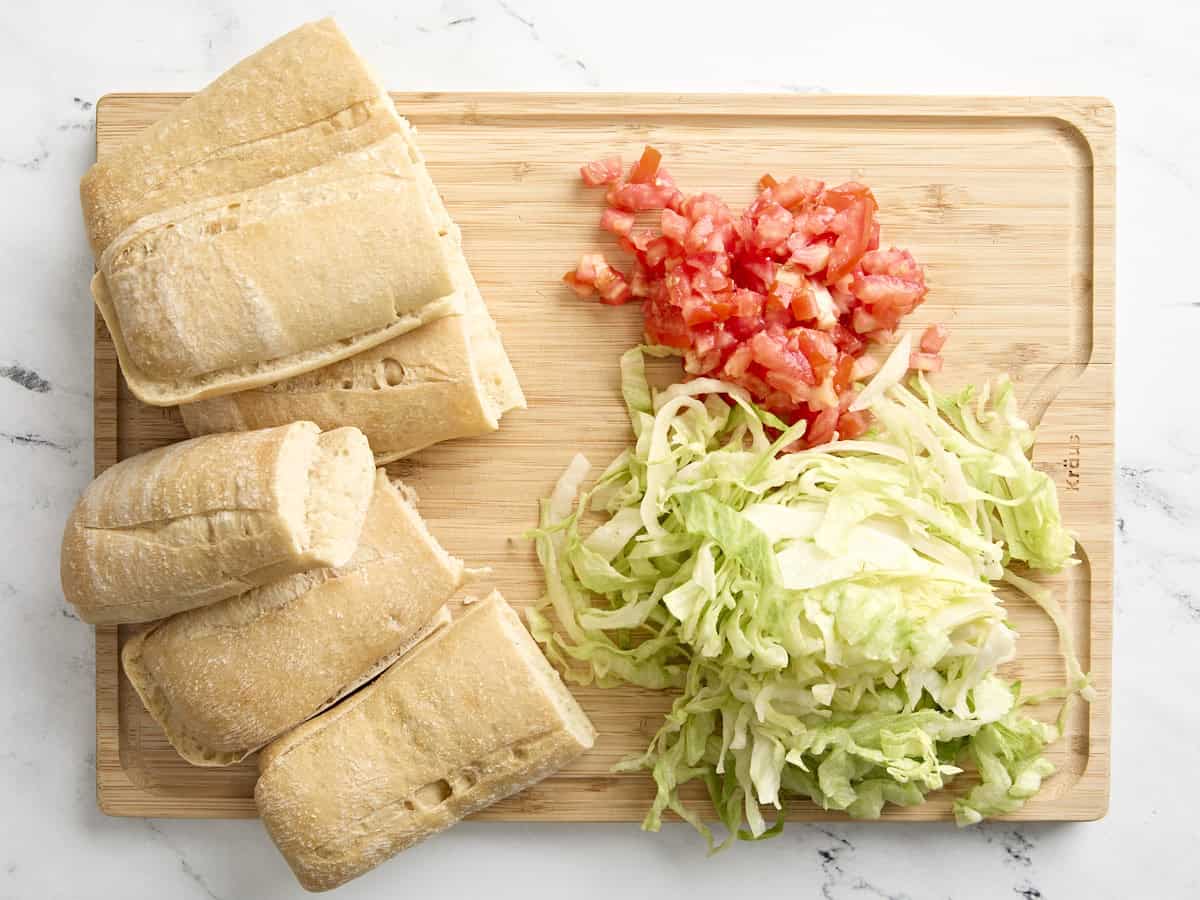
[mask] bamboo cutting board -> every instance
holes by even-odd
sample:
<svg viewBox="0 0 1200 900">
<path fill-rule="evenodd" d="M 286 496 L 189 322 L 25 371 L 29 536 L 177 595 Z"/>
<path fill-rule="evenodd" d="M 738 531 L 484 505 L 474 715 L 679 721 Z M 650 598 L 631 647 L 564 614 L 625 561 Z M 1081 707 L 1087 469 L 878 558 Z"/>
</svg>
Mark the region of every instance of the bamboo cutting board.
<svg viewBox="0 0 1200 900">
<path fill-rule="evenodd" d="M 476 566 L 492 566 L 493 584 L 518 605 L 538 598 L 541 574 L 523 531 L 535 523 L 537 505 L 577 450 L 601 468 L 628 443 L 627 421 L 618 391 L 617 356 L 641 337 L 637 308 L 612 309 L 576 299 L 558 280 L 584 250 L 616 248 L 597 226 L 603 197 L 580 186 L 578 164 L 617 151 L 629 160 L 652 142 L 685 191 L 713 190 L 737 207 L 749 200 L 761 173 L 799 174 L 832 182 L 859 178 L 872 186 L 880 202 L 883 241 L 908 247 L 927 268 L 931 294 L 910 323 L 946 322 L 951 332 L 941 386 L 954 386 L 1010 371 L 1028 415 L 1042 424 L 1035 462 L 1056 478 L 1066 523 L 1079 534 L 1082 564 L 1054 580 L 1085 668 L 1091 670 L 1099 697 L 1092 705 L 1076 704 L 1052 757 L 1060 770 L 1015 818 L 1034 820 L 1095 819 L 1104 814 L 1108 799 L 1112 612 L 1114 127 L 1112 106 L 1097 99 L 848 98 L 827 96 L 399 94 L 396 106 L 417 125 L 433 177 L 464 234 L 467 254 L 527 393 L 530 409 L 506 416 L 499 434 L 437 446 L 389 468 L 419 490 L 422 512 L 447 549 Z M 119 630 L 97 628 L 97 780 L 99 804 L 109 814 L 190 817 L 253 816 L 254 761 L 225 769 L 193 768 L 175 754 L 118 669 Z M 575 690 L 601 733 L 596 748 L 566 771 L 480 814 L 480 819 L 619 821 L 640 819 L 654 794 L 648 774 L 609 775 L 613 762 L 646 746 L 671 698 L 631 688 Z M 176 411 L 145 407 L 130 395 L 119 374 L 111 339 L 97 317 L 95 356 L 96 472 L 120 459 L 186 436 Z M 1051 623 L 1029 603 L 1011 600 L 1019 656 L 1009 671 L 1035 690 L 1060 684 L 1064 674 Z M 181 95 L 115 94 L 97 105 L 97 153 L 100 157 L 185 98 Z M 943 792 L 921 807 L 889 810 L 887 819 L 948 819 L 953 792 Z M 794 805 L 792 819 L 838 819 L 808 804 Z"/>
</svg>

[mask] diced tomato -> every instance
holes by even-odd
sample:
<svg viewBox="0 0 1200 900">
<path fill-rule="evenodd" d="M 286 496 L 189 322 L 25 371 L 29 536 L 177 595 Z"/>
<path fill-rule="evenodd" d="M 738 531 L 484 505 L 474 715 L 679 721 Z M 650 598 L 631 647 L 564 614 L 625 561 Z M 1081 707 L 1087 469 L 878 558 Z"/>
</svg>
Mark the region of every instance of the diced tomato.
<svg viewBox="0 0 1200 900">
<path fill-rule="evenodd" d="M 773 315 L 778 312 L 786 312 L 790 317 L 790 303 L 795 290 L 790 286 L 777 281 L 765 296 L 764 315 Z M 786 316 L 778 321 L 780 329 L 785 329 L 791 324 L 791 319 Z"/>
<path fill-rule="evenodd" d="M 700 296 L 692 295 L 681 302 L 680 306 L 682 310 L 685 323 L 691 327 L 717 321 L 719 317 L 712 305 L 706 302 Z"/>
<path fill-rule="evenodd" d="M 714 349 L 700 353 L 693 350 L 684 354 L 684 367 L 686 372 L 692 375 L 705 375 L 711 373 L 720 366 L 722 353 L 718 350 Z"/>
<path fill-rule="evenodd" d="M 847 295 L 851 295 L 851 288 L 856 273 L 849 273 L 832 282 L 827 284 L 831 292 L 837 291 L 841 294 Z"/>
<path fill-rule="evenodd" d="M 776 263 L 770 259 L 747 259 L 739 261 L 739 265 L 735 269 L 734 276 L 737 281 L 745 286 L 764 294 L 768 292 L 775 282 Z"/>
<path fill-rule="evenodd" d="M 794 345 L 808 360 L 818 381 L 822 381 L 836 360 L 838 353 L 835 343 L 825 332 L 810 328 L 798 327 L 789 332 L 789 345 Z"/>
<path fill-rule="evenodd" d="M 830 334 L 838 348 L 845 353 L 854 356 L 860 354 L 864 346 L 863 342 L 849 329 L 839 322 L 830 332 Z"/>
<path fill-rule="evenodd" d="M 670 209 L 664 209 L 661 218 L 661 230 L 663 235 L 678 244 L 683 245 L 687 237 L 689 229 L 689 220 L 684 216 Z"/>
<path fill-rule="evenodd" d="M 719 328 L 708 326 L 692 329 L 691 335 L 693 346 L 699 353 L 707 353 L 713 349 L 722 350 L 733 343 Z"/>
<path fill-rule="evenodd" d="M 763 326 L 772 330 L 782 331 L 796 323 L 789 307 L 781 305 L 773 301 L 769 294 L 764 305 Z"/>
<path fill-rule="evenodd" d="M 906 313 L 911 311 L 921 300 L 926 292 L 923 283 L 888 275 L 868 275 L 856 274 L 850 289 L 855 297 L 865 304 L 878 307 L 895 307 Z"/>
<path fill-rule="evenodd" d="M 762 316 L 755 315 L 751 316 L 733 316 L 725 324 L 726 332 L 738 341 L 746 341 L 765 326 Z"/>
<path fill-rule="evenodd" d="M 763 406 L 773 411 L 781 408 L 772 401 L 772 395 L 779 394 L 777 399 L 782 400 L 783 409 L 794 409 L 794 404 L 786 395 L 779 392 L 765 381 L 765 371 L 762 367 L 752 363 L 748 370 L 735 381 L 750 392 L 753 397 L 760 398 Z"/>
<path fill-rule="evenodd" d="M 608 265 L 603 255 L 596 253 L 587 253 L 581 255 L 575 274 L 580 283 L 594 284 L 599 271 L 606 269 Z"/>
<path fill-rule="evenodd" d="M 704 355 L 700 361 L 699 373 L 706 375 L 716 375 L 721 366 L 724 354 L 719 350 L 714 350 Z"/>
<path fill-rule="evenodd" d="M 628 252 L 635 255 L 646 251 L 650 242 L 655 239 L 656 235 L 653 229 L 647 228 L 634 228 L 625 235 L 621 242 L 621 246 Z"/>
<path fill-rule="evenodd" d="M 732 226 L 728 224 L 724 224 L 715 226 L 709 235 L 703 249 L 708 253 L 724 253 L 728 242 L 732 234 Z"/>
<path fill-rule="evenodd" d="M 833 384 L 836 391 L 840 395 L 847 391 L 855 380 L 853 375 L 856 362 L 855 358 L 847 353 L 839 354 L 835 370 Z"/>
<path fill-rule="evenodd" d="M 837 212 L 830 206 L 818 206 L 811 209 L 803 210 L 794 214 L 795 228 L 796 232 L 811 237 L 815 237 L 831 233 L 831 227 Z"/>
<path fill-rule="evenodd" d="M 920 268 L 909 252 L 892 248 L 888 251 L 874 250 L 864 255 L 861 262 L 863 271 L 869 275 L 888 275 L 909 280 L 923 280 L 924 276 Z"/>
<path fill-rule="evenodd" d="M 880 226 L 877 220 L 873 223 L 870 239 L 867 246 L 868 253 L 869 252 L 877 250 L 879 246 L 880 234 Z"/>
<path fill-rule="evenodd" d="M 787 248 L 791 253 L 788 262 L 798 266 L 808 274 L 814 274 L 826 268 L 831 257 L 832 247 L 826 242 L 810 243 L 804 235 L 794 232 L 787 241 Z"/>
<path fill-rule="evenodd" d="M 772 369 L 767 371 L 765 379 L 768 384 L 784 393 L 793 404 L 803 404 L 808 402 L 811 394 L 811 385 L 807 382 L 790 371 Z"/>
<path fill-rule="evenodd" d="M 872 308 L 873 316 L 876 323 L 876 331 L 894 332 L 898 327 L 900 321 L 906 313 L 902 307 L 894 306 L 878 306 Z"/>
<path fill-rule="evenodd" d="M 656 174 L 653 179 L 653 183 L 662 188 L 678 189 L 673 177 L 666 168 L 659 166 Z M 681 205 L 684 199 L 681 194 L 675 202 Z"/>
<path fill-rule="evenodd" d="M 659 237 L 650 241 L 644 249 L 644 254 L 643 261 L 648 267 L 653 268 L 657 267 L 663 263 L 672 250 L 669 241 L 663 237 Z"/>
<path fill-rule="evenodd" d="M 674 188 L 666 188 L 654 183 L 626 183 L 614 185 L 607 194 L 609 204 L 620 209 L 631 211 L 661 210 L 667 208 L 676 192 Z"/>
<path fill-rule="evenodd" d="M 820 314 L 813 289 L 810 284 L 805 283 L 791 292 L 789 307 L 794 317 L 797 322 L 806 322 L 814 319 Z"/>
<path fill-rule="evenodd" d="M 809 421 L 809 425 L 804 436 L 805 443 L 809 446 L 814 446 L 828 442 L 833 439 L 839 416 L 839 412 L 836 406 L 824 409 Z"/>
<path fill-rule="evenodd" d="M 875 318 L 867 308 L 860 306 L 854 310 L 852 318 L 852 326 L 854 331 L 860 335 L 866 335 L 879 329 L 879 325 Z"/>
<path fill-rule="evenodd" d="M 691 338 L 679 310 L 673 307 L 656 304 L 647 301 L 644 305 L 645 334 L 650 343 L 681 349 L 688 349 L 691 345 Z"/>
<path fill-rule="evenodd" d="M 739 378 L 746 373 L 753 359 L 753 354 L 748 344 L 741 342 L 725 362 L 724 371 L 727 376 L 733 378 Z"/>
<path fill-rule="evenodd" d="M 840 212 L 868 201 L 874 205 L 873 195 L 868 187 L 858 182 L 847 182 L 841 185 L 824 191 L 820 198 L 823 205 L 829 206 Z"/>
<path fill-rule="evenodd" d="M 574 270 L 563 275 L 562 280 L 565 283 L 580 297 L 590 297 L 595 291 L 593 284 L 586 282 L 580 280 Z"/>
<path fill-rule="evenodd" d="M 668 302 L 677 307 L 682 307 L 684 301 L 692 296 L 692 289 L 691 280 L 683 266 L 670 269 L 667 273 L 664 280 L 666 286 Z"/>
<path fill-rule="evenodd" d="M 601 302 L 610 305 L 621 305 L 633 297 L 632 293 L 626 280 L 622 274 L 610 266 L 602 254 L 588 253 L 582 255 L 575 271 L 564 276 L 563 280 L 580 296 L 589 296 L 593 287 L 598 292 Z"/>
<path fill-rule="evenodd" d="M 602 215 L 600 224 L 602 228 L 620 236 L 630 235 L 637 217 L 632 213 L 626 212 L 611 208 L 606 208 Z"/>
<path fill-rule="evenodd" d="M 605 305 L 616 306 L 623 305 L 633 299 L 634 295 L 629 285 L 618 272 L 618 280 L 614 280 L 611 287 L 600 293 L 599 302 Z"/>
<path fill-rule="evenodd" d="M 947 333 L 945 327 L 940 324 L 935 324 L 928 327 L 923 334 L 920 341 L 920 349 L 923 353 L 934 354 L 940 353 L 947 339 Z"/>
<path fill-rule="evenodd" d="M 667 207 L 679 212 L 685 197 L 681 191 L 679 191 L 673 178 L 665 168 L 660 167 L 652 182 L 659 190 L 666 199 Z"/>
<path fill-rule="evenodd" d="M 847 290 L 843 290 L 837 285 L 829 286 L 829 292 L 838 316 L 846 316 L 851 313 L 857 301 L 851 293 Z"/>
<path fill-rule="evenodd" d="M 837 420 L 837 431 L 841 439 L 850 440 L 858 438 L 869 429 L 872 421 L 871 413 L 867 410 L 859 410 L 861 411 L 843 413 Z"/>
<path fill-rule="evenodd" d="M 754 231 L 754 241 L 759 249 L 776 252 L 784 246 L 792 231 L 793 225 L 793 216 L 788 210 L 778 204 L 772 203 L 767 206 L 758 217 Z"/>
<path fill-rule="evenodd" d="M 732 317 L 738 315 L 738 304 L 734 297 L 734 292 L 727 290 L 716 294 L 710 302 L 710 305 L 717 317 L 718 321 L 725 321 Z"/>
<path fill-rule="evenodd" d="M 880 250 L 875 198 L 865 186 L 852 182 L 828 189 L 820 182 L 793 176 L 781 182 L 764 175 L 757 197 L 736 216 L 720 198 L 706 192 L 685 197 L 653 148 L 647 148 L 625 181 L 618 160 L 603 160 L 583 168 L 585 182 L 610 185 L 601 224 L 634 259 L 627 277 L 596 253 L 586 254 L 564 280 L 579 295 L 598 293 L 601 302 L 614 305 L 641 299 L 646 340 L 679 350 L 689 376 L 716 375 L 743 386 L 757 402 L 788 423 L 806 420 L 809 432 L 788 451 L 830 440 L 834 435 L 857 436 L 870 427 L 868 413 L 849 413 L 857 382 L 874 372 L 879 363 L 864 354 L 869 342 L 891 340 L 902 318 L 923 300 L 926 289 L 923 271 L 905 250 Z M 925 344 L 912 360 L 917 367 L 939 367 L 942 359 Z M 637 212 L 661 210 L 656 227 L 637 227 Z"/>
<path fill-rule="evenodd" d="M 595 284 L 599 296 L 600 302 L 606 305 L 622 305 L 633 298 L 633 293 L 625 277 L 617 270 L 610 267 L 598 273 Z"/>
<path fill-rule="evenodd" d="M 630 183 L 652 183 L 658 171 L 662 153 L 650 146 L 646 146 L 638 162 L 633 166 L 629 178 Z"/>
<path fill-rule="evenodd" d="M 753 318 L 761 315 L 765 299 L 760 293 L 743 288 L 739 288 L 733 292 L 732 298 L 736 308 L 735 313 L 738 317 Z"/>
<path fill-rule="evenodd" d="M 865 204 L 858 204 L 838 213 L 829 227 L 838 235 L 830 253 L 826 276 L 826 283 L 833 283 L 853 270 L 867 249 L 870 213 Z"/>
<path fill-rule="evenodd" d="M 832 372 L 813 390 L 808 400 L 808 406 L 813 410 L 821 410 L 831 408 L 840 408 L 840 400 L 833 385 Z"/>
<path fill-rule="evenodd" d="M 940 355 L 922 352 L 913 352 L 910 356 L 909 368 L 914 370 L 930 372 L 940 372 L 943 366 L 943 359 Z"/>
<path fill-rule="evenodd" d="M 716 221 L 732 221 L 732 216 L 726 204 L 717 196 L 705 192 L 688 197 L 683 203 L 680 212 L 694 221 L 706 215 L 710 216 Z"/>
<path fill-rule="evenodd" d="M 623 167 L 620 156 L 614 156 L 584 164 L 580 170 L 583 181 L 589 186 L 600 186 L 606 184 L 616 183 L 621 177 Z"/>
<path fill-rule="evenodd" d="M 851 375 L 851 381 L 856 382 L 861 381 L 873 375 L 879 370 L 881 363 L 877 358 L 869 356 L 861 356 L 854 360 L 854 364 Z"/>
<path fill-rule="evenodd" d="M 634 298 L 643 299 L 650 295 L 650 289 L 649 278 L 644 268 L 639 264 L 632 274 L 629 281 L 630 289 L 631 293 Z"/>
<path fill-rule="evenodd" d="M 810 385 L 816 385 L 819 380 L 814 373 L 812 364 L 802 352 L 788 347 L 786 338 L 782 335 L 773 335 L 761 330 L 750 339 L 750 346 L 755 361 L 770 371 L 782 372 L 795 377 Z"/>
<path fill-rule="evenodd" d="M 869 189 L 855 182 L 849 182 L 839 187 L 825 191 L 822 197 L 823 203 L 836 211 L 836 215 L 830 224 L 830 229 L 837 237 L 831 254 L 826 277 L 827 283 L 833 283 L 854 269 L 868 248 L 873 232 L 876 203 Z"/>
<path fill-rule="evenodd" d="M 711 216 L 705 215 L 696 220 L 692 225 L 684 244 L 685 250 L 690 254 L 696 254 L 704 252 L 711 252 L 708 247 L 708 242 L 715 230 L 715 225 Z"/>
<path fill-rule="evenodd" d="M 793 211 L 800 207 L 805 207 L 813 205 L 825 186 L 821 182 L 793 176 L 775 188 L 772 193 L 772 199 L 777 203 Z"/>
</svg>

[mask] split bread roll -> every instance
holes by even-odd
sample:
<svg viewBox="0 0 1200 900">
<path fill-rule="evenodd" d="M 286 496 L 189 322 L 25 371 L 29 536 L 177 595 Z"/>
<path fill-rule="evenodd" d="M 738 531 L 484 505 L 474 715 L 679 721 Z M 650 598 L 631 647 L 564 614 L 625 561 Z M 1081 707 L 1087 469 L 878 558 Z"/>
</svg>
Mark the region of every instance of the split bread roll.
<svg viewBox="0 0 1200 900">
<path fill-rule="evenodd" d="M 86 489 L 68 519 L 63 538 L 60 563 L 63 591 L 84 621 L 96 624 L 143 622 L 219 601 L 291 574 L 316 567 L 343 565 L 354 551 L 373 491 L 374 467 L 369 443 L 358 429 L 342 428 L 323 433 L 309 421 L 264 430 L 200 437 L 131 457 L 107 469 Z"/>
<path fill-rule="evenodd" d="M 327 365 L 458 310 L 445 249 L 389 97 L 330 19 L 297 29 L 240 63 L 92 168 L 80 183 L 84 217 L 98 269 L 92 285 L 94 298 L 112 335 L 125 378 L 136 397 L 153 405 L 169 405 L 254 387 Z"/>
<path fill-rule="evenodd" d="M 396 853 L 452 825 L 464 817 L 550 775 L 594 745 L 595 729 L 510 607 L 496 592 L 485 600 L 470 606 L 456 622 L 431 636 L 358 694 L 269 745 L 262 753 L 254 799 L 265 827 L 306 890 L 329 890 L 373 868 Z"/>
<path fill-rule="evenodd" d="M 486 307 L 476 289 L 467 291 L 467 314 L 443 318 L 333 365 L 274 384 L 180 406 L 183 421 L 192 435 L 260 428 L 298 419 L 312 420 L 326 429 L 352 423 L 366 434 L 380 466 L 442 441 L 495 432 L 505 411 L 526 405 Z"/>
<path fill-rule="evenodd" d="M 499 335 L 464 256 L 460 236 L 432 182 L 409 124 L 398 120 L 416 174 L 416 178 L 443 241 L 455 288 L 465 313 L 440 319 L 337 363 L 277 383 L 180 406 L 184 423 L 192 435 L 266 427 L 298 419 L 313 420 L 324 428 L 353 425 L 365 432 L 381 466 L 444 440 L 481 435 L 498 429 L 501 416 L 512 408 L 525 408 L 525 399 Z"/>
<path fill-rule="evenodd" d="M 121 656 L 126 675 L 181 757 L 196 765 L 210 766 L 235 764 L 288 729 L 310 718 L 387 667 L 422 635 L 464 578 L 463 564 L 440 547 L 414 508 L 380 469 L 376 475 L 374 492 L 357 550 L 345 566 L 301 573 L 211 606 L 177 615 L 133 636 L 123 647 Z"/>
</svg>

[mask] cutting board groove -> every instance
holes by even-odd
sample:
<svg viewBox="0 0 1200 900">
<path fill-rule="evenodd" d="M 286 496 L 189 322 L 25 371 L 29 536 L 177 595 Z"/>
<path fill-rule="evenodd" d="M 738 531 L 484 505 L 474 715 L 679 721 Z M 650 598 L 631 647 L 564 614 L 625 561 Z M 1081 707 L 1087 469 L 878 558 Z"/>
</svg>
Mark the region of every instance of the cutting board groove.
<svg viewBox="0 0 1200 900">
<path fill-rule="evenodd" d="M 1015 818 L 1030 820 L 1092 819 L 1104 814 L 1108 801 L 1112 607 L 1114 134 L 1112 107 L 1092 98 L 964 98 L 707 95 L 422 94 L 394 94 L 399 109 L 416 124 L 433 176 L 464 233 L 467 254 L 528 394 L 530 409 L 509 415 L 497 435 L 440 445 L 389 468 L 417 488 L 427 520 L 449 550 L 493 570 L 492 583 L 518 605 L 535 601 L 542 586 L 531 547 L 518 536 L 535 521 L 536 505 L 576 450 L 601 467 L 628 442 L 627 426 L 618 391 L 616 358 L 639 338 L 638 315 L 575 300 L 557 279 L 585 249 L 615 249 L 597 226 L 601 197 L 578 186 L 578 163 L 614 151 L 632 159 L 648 141 L 659 147 L 684 190 L 716 190 L 735 205 L 749 199 L 759 174 L 800 174 L 834 182 L 858 177 L 872 186 L 880 200 L 884 242 L 909 247 L 927 267 L 932 292 L 912 323 L 947 322 L 951 333 L 942 385 L 956 385 L 1010 371 L 1027 414 L 1042 420 L 1035 460 L 1058 483 L 1065 520 L 1080 538 L 1082 565 L 1052 580 L 1065 604 L 1073 636 L 1099 693 L 1095 703 L 1075 706 L 1053 758 L 1060 770 Z M 197 817 L 253 816 L 254 761 L 223 769 L 192 768 L 175 754 L 118 669 L 119 629 L 97 628 L 97 785 L 100 808 L 113 815 Z M 635 689 L 575 691 L 601 732 L 596 749 L 563 773 L 480 814 L 480 818 L 511 820 L 620 821 L 640 819 L 654 793 L 647 775 L 609 775 L 613 762 L 644 747 L 671 698 Z M 151 408 L 136 402 L 120 377 L 110 337 L 97 317 L 95 352 L 95 471 L 126 457 L 186 436 L 176 411 Z M 1051 625 L 1030 603 L 1010 603 L 1020 656 L 1008 669 L 1033 689 L 1055 685 L 1064 677 Z M 100 158 L 185 98 L 184 94 L 112 94 L 97 104 L 97 153 Z M 925 820 L 949 818 L 953 792 L 936 795 L 924 806 L 887 812 L 888 819 Z M 839 819 L 808 804 L 795 804 L 788 815 L 797 819 Z"/>
</svg>

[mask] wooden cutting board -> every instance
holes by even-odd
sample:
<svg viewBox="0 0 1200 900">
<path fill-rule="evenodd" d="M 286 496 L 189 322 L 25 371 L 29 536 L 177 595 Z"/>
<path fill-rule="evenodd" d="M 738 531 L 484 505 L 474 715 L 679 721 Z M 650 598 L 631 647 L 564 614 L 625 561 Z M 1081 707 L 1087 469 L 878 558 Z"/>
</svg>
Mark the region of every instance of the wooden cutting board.
<svg viewBox="0 0 1200 900">
<path fill-rule="evenodd" d="M 717 191 L 736 207 L 748 200 L 761 173 L 866 181 L 879 197 L 884 242 L 908 247 L 927 268 L 931 292 L 911 324 L 946 322 L 951 332 L 941 386 L 954 386 L 1010 371 L 1027 414 L 1042 421 L 1035 462 L 1056 478 L 1066 523 L 1079 534 L 1082 564 L 1054 580 L 1085 668 L 1091 670 L 1099 698 L 1075 707 L 1052 757 L 1060 770 L 1016 818 L 1032 820 L 1094 819 L 1106 811 L 1109 781 L 1112 592 L 1114 127 L 1112 106 L 1098 99 L 847 98 L 829 96 L 395 94 L 398 109 L 415 123 L 434 178 L 464 233 L 467 254 L 527 393 L 530 409 L 506 416 L 498 434 L 441 445 L 389 467 L 419 491 L 422 512 L 446 547 L 475 566 L 492 566 L 494 583 L 517 605 L 536 600 L 543 584 L 531 547 L 520 535 L 535 522 L 536 505 L 577 450 L 602 467 L 628 443 L 627 421 L 618 392 L 617 356 L 640 338 L 637 308 L 611 309 L 577 299 L 558 280 L 584 250 L 616 248 L 597 226 L 603 197 L 580 187 L 578 164 L 615 151 L 631 160 L 647 142 L 658 147 L 683 189 Z M 97 628 L 97 779 L 99 804 L 107 814 L 191 817 L 253 816 L 254 761 L 225 769 L 195 768 L 178 758 L 119 671 L 117 628 Z M 654 792 L 647 774 L 609 775 L 617 759 L 645 748 L 671 698 L 633 688 L 575 691 L 601 733 L 595 749 L 568 770 L 480 814 L 491 820 L 640 820 Z M 119 374 L 111 340 L 97 317 L 95 357 L 95 453 L 97 473 L 120 459 L 186 436 L 176 410 L 145 407 L 130 395 Z M 1031 604 L 1014 600 L 1009 609 L 1020 636 L 1018 661 L 1006 668 L 1035 690 L 1059 684 L 1064 675 L 1052 625 Z M 184 99 L 184 95 L 114 94 L 97 104 L 97 153 L 100 157 Z M 925 820 L 949 818 L 952 794 L 942 793 L 920 807 L 888 810 L 887 819 Z M 791 808 L 797 819 L 839 818 L 805 803 Z"/>
</svg>

